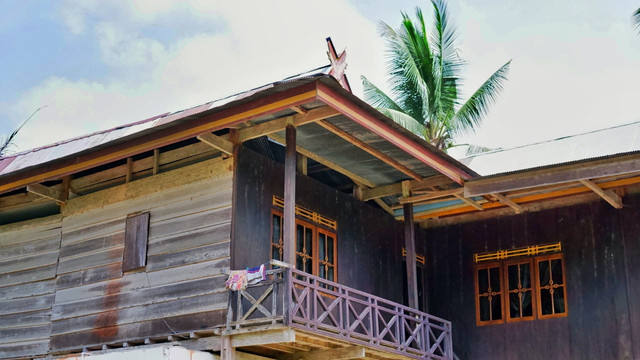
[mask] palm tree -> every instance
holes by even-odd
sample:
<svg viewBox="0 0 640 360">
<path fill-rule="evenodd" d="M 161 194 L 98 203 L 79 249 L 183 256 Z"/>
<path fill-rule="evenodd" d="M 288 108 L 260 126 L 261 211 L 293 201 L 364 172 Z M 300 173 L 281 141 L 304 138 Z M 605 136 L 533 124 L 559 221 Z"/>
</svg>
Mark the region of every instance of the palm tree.
<svg viewBox="0 0 640 360">
<path fill-rule="evenodd" d="M 7 156 L 8 151 L 13 144 L 15 137 L 22 128 L 34 115 L 42 109 L 48 105 L 46 105 L 39 108 L 32 113 L 21 125 L 10 134 L 4 138 L 0 140 L 0 158 Z"/>
<path fill-rule="evenodd" d="M 640 31 L 640 8 L 639 8 L 633 13 L 632 18 L 632 20 L 635 28 Z"/>
<path fill-rule="evenodd" d="M 383 22 L 380 23 L 380 34 L 387 41 L 390 95 L 386 94 L 363 76 L 364 96 L 368 102 L 402 126 L 422 137 L 436 147 L 445 150 L 452 146 L 455 138 L 478 127 L 501 91 L 509 69 L 510 61 L 503 65 L 480 86 L 465 102 L 461 101 L 460 87 L 462 83 L 459 74 L 464 62 L 460 57 L 456 48 L 457 30 L 450 22 L 446 4 L 441 0 L 432 0 L 434 11 L 434 28 L 428 32 L 421 8 L 416 9 L 416 21 L 412 20 L 406 13 L 402 13 L 403 20 L 400 28 L 395 30 Z"/>
</svg>

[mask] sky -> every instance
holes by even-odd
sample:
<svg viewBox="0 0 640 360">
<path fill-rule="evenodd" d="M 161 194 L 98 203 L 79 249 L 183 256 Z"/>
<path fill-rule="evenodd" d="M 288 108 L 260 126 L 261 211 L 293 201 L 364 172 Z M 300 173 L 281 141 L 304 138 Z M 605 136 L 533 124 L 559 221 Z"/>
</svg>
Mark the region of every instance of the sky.
<svg viewBox="0 0 640 360">
<path fill-rule="evenodd" d="M 309 1 L 121 0 L 62 0 L 58 1 L 2 0 L 0 8 L 0 135 L 8 134 L 38 108 L 45 106 L 20 132 L 11 151 L 16 152 L 189 107 L 278 80 L 328 63 L 324 38 L 331 36 L 338 50 L 347 49 L 347 74 L 356 95 L 362 96 L 361 74 L 384 89 L 385 80 L 385 45 L 378 33 L 379 21 L 398 27 L 402 11 L 413 14 L 417 5 L 430 14 L 431 6 L 428 1 L 340 0 Z M 631 13 L 640 6 L 636 0 L 603 1 L 599 0 L 531 1 L 486 0 L 480 1 L 448 0 L 448 7 L 459 32 L 459 52 L 467 64 L 463 73 L 463 94 L 471 94 L 483 81 L 508 60 L 513 60 L 506 88 L 478 130 L 457 140 L 461 142 L 496 148 L 508 148 L 640 120 L 640 35 L 631 25 Z"/>
</svg>

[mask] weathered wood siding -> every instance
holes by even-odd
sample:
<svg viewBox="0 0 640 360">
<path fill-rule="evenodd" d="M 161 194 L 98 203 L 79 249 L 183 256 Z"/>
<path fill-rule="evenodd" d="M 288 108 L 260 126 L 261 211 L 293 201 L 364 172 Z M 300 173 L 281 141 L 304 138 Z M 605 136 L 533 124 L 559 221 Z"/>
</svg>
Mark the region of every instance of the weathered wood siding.
<svg viewBox="0 0 640 360">
<path fill-rule="evenodd" d="M 51 329 L 51 311 L 54 298 L 56 269 L 60 245 L 61 219 L 58 215 L 14 225 L 7 225 L 0 227 L 0 358 L 27 356 L 47 353 L 49 346 L 49 336 Z"/>
<path fill-rule="evenodd" d="M 203 163 L 134 182 L 83 197 L 83 204 L 68 204 L 74 213 L 64 215 L 62 227 L 62 237 L 56 283 L 56 294 L 52 314 L 51 347 L 53 351 L 107 343 L 207 329 L 221 324 L 226 313 L 227 297 L 224 287 L 225 276 L 220 270 L 229 268 L 232 177 L 229 160 L 214 159 Z M 146 268 L 142 271 L 122 274 L 122 264 L 126 214 L 149 212 L 150 220 Z M 189 179 L 189 174 L 198 173 L 199 178 Z M 95 207 L 103 202 L 108 203 L 103 207 Z M 209 179 L 204 175 L 210 170 Z"/>
<path fill-rule="evenodd" d="M 296 180 L 296 203 L 337 221 L 337 249 L 338 283 L 398 302 L 403 302 L 403 274 L 405 270 L 402 260 L 403 226 L 387 213 L 355 199 L 351 196 L 337 191 L 306 176 L 298 176 Z M 242 268 L 268 262 L 270 257 L 272 195 L 283 196 L 284 182 L 284 166 L 245 148 L 239 151 L 236 188 L 237 194 L 235 206 L 233 268 Z"/>
<path fill-rule="evenodd" d="M 432 229 L 426 235 L 430 313 L 451 320 L 454 334 L 454 350 L 461 359 L 640 359 L 640 215 L 640 195 L 629 195 L 624 198 L 625 208 L 618 211 L 603 201 L 533 213 L 528 213 Z M 474 278 L 472 257 L 474 253 L 519 247 L 558 241 L 562 242 L 566 273 L 568 317 L 477 327 L 475 322 Z"/>
</svg>

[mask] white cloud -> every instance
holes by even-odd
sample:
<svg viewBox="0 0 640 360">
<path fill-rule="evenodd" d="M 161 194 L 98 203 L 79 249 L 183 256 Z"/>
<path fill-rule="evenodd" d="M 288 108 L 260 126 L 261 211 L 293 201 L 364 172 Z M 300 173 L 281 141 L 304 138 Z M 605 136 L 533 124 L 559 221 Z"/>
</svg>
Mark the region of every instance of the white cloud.
<svg viewBox="0 0 640 360">
<path fill-rule="evenodd" d="M 360 93 L 359 74 L 373 75 L 372 80 L 382 84 L 382 56 L 369 57 L 369 54 L 382 54 L 382 45 L 377 35 L 375 24 L 364 18 L 346 1 L 338 0 L 325 1 L 321 6 L 312 7 L 306 2 L 290 0 L 277 2 L 231 2 L 191 1 L 187 3 L 174 1 L 110 2 L 91 3 L 68 1 L 61 10 L 70 32 L 87 34 L 99 43 L 103 62 L 112 69 L 115 76 L 98 81 L 74 80 L 52 77 L 22 95 L 20 101 L 9 108 L 10 118 L 21 118 L 20 114 L 28 113 L 39 106 L 48 105 L 33 124 L 24 128 L 16 142 L 22 150 L 146 118 L 158 114 L 193 106 L 327 64 L 325 37 L 331 36 L 339 50 L 346 47 L 348 51 L 348 73 L 353 87 Z M 173 26 L 167 19 L 176 12 L 196 22 L 201 18 L 213 18 L 224 26 L 181 34 L 167 43 L 154 38 L 153 26 Z"/>
</svg>

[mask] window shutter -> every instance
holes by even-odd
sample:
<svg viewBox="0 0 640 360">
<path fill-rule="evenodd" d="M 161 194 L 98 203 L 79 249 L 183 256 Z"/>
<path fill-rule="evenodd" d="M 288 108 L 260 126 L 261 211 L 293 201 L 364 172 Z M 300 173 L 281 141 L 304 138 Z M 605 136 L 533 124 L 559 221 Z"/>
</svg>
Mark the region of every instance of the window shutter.
<svg viewBox="0 0 640 360">
<path fill-rule="evenodd" d="M 142 268 L 146 266 L 147 245 L 149 225 L 149 213 L 143 213 L 141 214 L 127 217 L 125 231 L 124 250 L 122 267 L 122 271 L 126 272 Z"/>
</svg>

